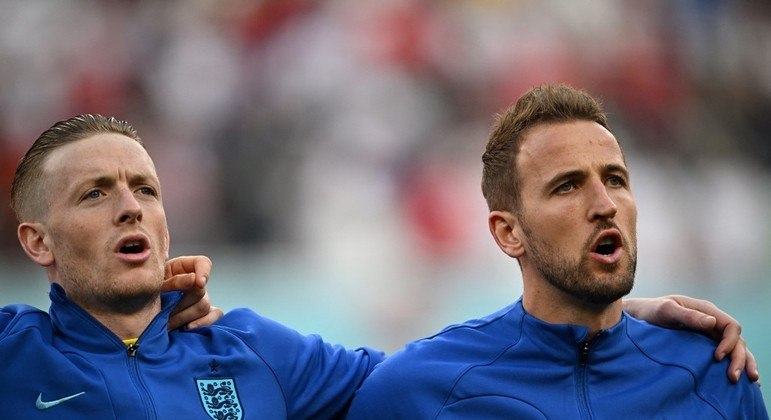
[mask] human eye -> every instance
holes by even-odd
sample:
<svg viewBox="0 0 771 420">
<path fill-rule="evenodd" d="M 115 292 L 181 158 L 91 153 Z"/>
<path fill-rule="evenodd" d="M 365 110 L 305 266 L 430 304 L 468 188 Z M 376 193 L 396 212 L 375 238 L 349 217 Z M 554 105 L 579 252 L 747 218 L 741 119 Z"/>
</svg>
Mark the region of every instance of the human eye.
<svg viewBox="0 0 771 420">
<path fill-rule="evenodd" d="M 616 187 L 622 187 L 626 185 L 626 182 L 624 178 L 620 176 L 614 175 L 613 175 L 608 178 L 606 182 L 611 186 Z"/>
<path fill-rule="evenodd" d="M 149 186 L 143 186 L 138 189 L 138 193 L 145 195 L 153 196 L 157 196 L 157 193 L 155 189 Z"/>
<path fill-rule="evenodd" d="M 105 195 L 101 190 L 97 189 L 93 189 L 88 191 L 84 194 L 84 195 L 82 199 L 84 201 L 91 201 L 96 200 L 102 196 Z"/>
<path fill-rule="evenodd" d="M 571 181 L 570 181 L 559 184 L 557 187 L 554 191 L 555 194 L 562 194 L 567 193 L 571 191 L 575 188 L 575 183 Z"/>
</svg>

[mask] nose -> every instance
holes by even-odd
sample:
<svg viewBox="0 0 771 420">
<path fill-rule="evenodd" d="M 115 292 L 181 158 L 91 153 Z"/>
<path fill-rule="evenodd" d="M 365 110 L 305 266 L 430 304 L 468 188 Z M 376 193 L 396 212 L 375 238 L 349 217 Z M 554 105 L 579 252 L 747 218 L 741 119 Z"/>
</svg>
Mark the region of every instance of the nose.
<svg viewBox="0 0 771 420">
<path fill-rule="evenodd" d="M 118 193 L 118 197 L 115 221 L 116 224 L 132 223 L 141 222 L 142 218 L 142 207 L 130 189 L 126 188 L 127 189 L 121 189 Z"/>
<path fill-rule="evenodd" d="M 616 214 L 618 209 L 616 204 L 611 197 L 606 186 L 600 179 L 591 183 L 591 203 L 590 203 L 588 216 L 590 220 L 605 219 L 612 219 Z"/>
</svg>

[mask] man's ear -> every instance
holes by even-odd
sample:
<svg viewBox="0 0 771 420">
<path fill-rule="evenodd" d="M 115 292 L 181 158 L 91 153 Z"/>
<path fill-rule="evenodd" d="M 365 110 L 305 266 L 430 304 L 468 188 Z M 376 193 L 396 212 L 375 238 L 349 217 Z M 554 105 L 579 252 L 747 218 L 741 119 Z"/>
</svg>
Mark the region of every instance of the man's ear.
<svg viewBox="0 0 771 420">
<path fill-rule="evenodd" d="M 507 211 L 491 211 L 488 217 L 488 223 L 490 231 L 499 247 L 506 254 L 513 258 L 519 258 L 524 254 L 525 250 L 523 240 L 523 234 L 519 220 L 515 215 Z"/>
<path fill-rule="evenodd" d="M 44 225 L 40 223 L 21 223 L 17 230 L 17 235 L 22 247 L 28 256 L 36 263 L 44 267 L 51 266 L 55 260 L 53 253 L 46 241 L 46 236 L 47 232 Z"/>
</svg>

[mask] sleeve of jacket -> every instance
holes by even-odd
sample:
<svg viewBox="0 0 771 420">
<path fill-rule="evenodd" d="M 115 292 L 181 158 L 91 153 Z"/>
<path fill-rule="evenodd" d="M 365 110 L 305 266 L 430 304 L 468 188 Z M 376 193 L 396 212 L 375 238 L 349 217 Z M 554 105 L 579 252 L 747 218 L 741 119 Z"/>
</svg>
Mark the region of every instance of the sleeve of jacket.
<svg viewBox="0 0 771 420">
<path fill-rule="evenodd" d="M 446 364 L 443 360 L 428 352 L 419 341 L 408 344 L 403 350 L 392 355 L 376 368 L 356 394 L 349 411 L 347 419 L 353 420 L 376 419 L 429 419 L 436 418 L 449 394 L 460 370 L 457 366 Z"/>
<path fill-rule="evenodd" d="M 45 317 L 45 312 L 31 306 L 20 304 L 17 304 L 0 307 L 0 339 L 5 338 L 8 334 L 12 333 L 21 319 L 26 315 L 30 315 L 30 319 L 41 316 Z"/>
<path fill-rule="evenodd" d="M 8 307 L 2 307 L 0 310 L 0 338 L 4 337 L 7 333 L 6 330 L 10 323 L 13 318 L 13 314 L 9 312 Z"/>
<path fill-rule="evenodd" d="M 752 382 L 748 385 L 750 389 L 743 397 L 742 405 L 742 419 L 749 419 L 768 420 L 769 418 L 767 409 L 764 403 L 764 400 L 760 390 L 760 385 L 756 382 Z M 751 382 L 746 377 L 742 377 L 742 381 Z"/>
<path fill-rule="evenodd" d="M 422 386 L 415 386 L 419 381 L 408 371 L 401 369 L 406 365 L 400 364 L 391 365 L 387 362 L 380 368 L 376 369 L 366 382 L 357 392 L 346 419 L 353 420 L 400 419 L 421 419 L 432 418 L 431 413 L 435 410 L 422 395 L 427 390 Z M 416 404 L 416 399 L 422 401 L 424 404 Z"/>
<path fill-rule="evenodd" d="M 348 350 L 341 346 L 326 343 L 317 335 L 303 335 L 276 322 L 260 316 L 249 309 L 236 309 L 228 313 L 216 324 L 230 329 L 241 337 L 271 368 L 284 393 L 289 418 L 327 418 L 336 416 L 345 412 L 355 392 L 377 364 L 385 358 L 385 353 L 367 348 Z"/>
</svg>

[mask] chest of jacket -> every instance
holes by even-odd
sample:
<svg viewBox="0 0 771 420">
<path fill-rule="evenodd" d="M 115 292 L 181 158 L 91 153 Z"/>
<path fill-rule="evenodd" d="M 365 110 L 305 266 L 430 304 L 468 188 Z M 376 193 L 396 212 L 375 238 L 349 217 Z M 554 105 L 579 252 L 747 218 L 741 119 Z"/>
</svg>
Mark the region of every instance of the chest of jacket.
<svg viewBox="0 0 771 420">
<path fill-rule="evenodd" d="M 7 355 L 0 379 L 1 386 L 0 403 L 4 412 L 1 418 L 37 419 L 81 419 L 85 417 L 99 419 L 157 419 L 175 418 L 196 419 L 285 418 L 287 414 L 282 390 L 271 369 L 236 339 L 219 343 L 228 347 L 228 351 L 213 351 L 204 345 L 175 345 L 160 353 L 144 352 L 141 345 L 134 351 L 125 350 L 98 354 L 76 351 L 63 346 L 55 349 L 50 346 L 32 344 L 39 339 L 32 331 L 3 341 L 0 354 Z M 244 400 L 244 395 L 261 397 Z"/>
</svg>

